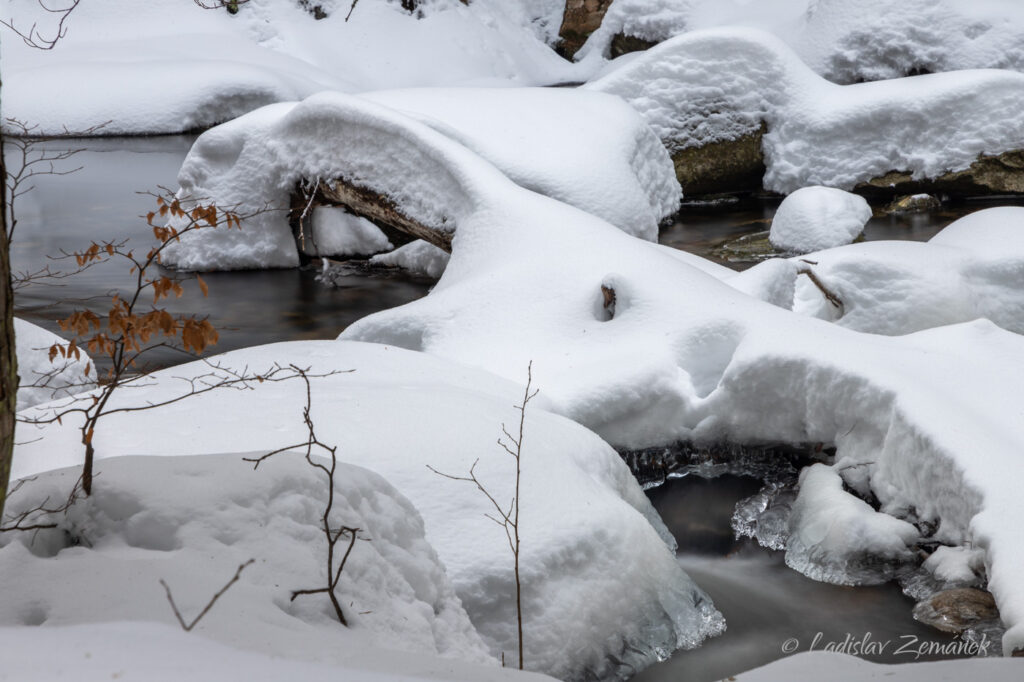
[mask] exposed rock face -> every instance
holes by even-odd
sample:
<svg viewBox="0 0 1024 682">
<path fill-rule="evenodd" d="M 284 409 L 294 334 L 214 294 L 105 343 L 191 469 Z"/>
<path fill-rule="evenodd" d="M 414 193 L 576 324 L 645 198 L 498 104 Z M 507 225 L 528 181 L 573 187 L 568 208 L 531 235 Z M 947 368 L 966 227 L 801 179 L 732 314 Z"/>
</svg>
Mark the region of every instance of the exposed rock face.
<svg viewBox="0 0 1024 682">
<path fill-rule="evenodd" d="M 614 59 L 624 54 L 646 50 L 658 44 L 657 42 L 648 40 L 634 36 L 619 33 L 613 37 L 610 46 L 610 57 Z"/>
<path fill-rule="evenodd" d="M 871 197 L 883 197 L 923 193 L 946 193 L 956 195 L 1015 194 L 1024 193 L 1024 150 L 1012 150 L 996 155 L 982 155 L 965 170 L 948 172 L 934 179 L 913 179 L 910 173 L 902 171 L 893 171 L 857 186 L 854 191 Z"/>
<path fill-rule="evenodd" d="M 929 194 L 917 194 L 915 195 L 906 195 L 897 197 L 887 205 L 877 212 L 881 215 L 911 213 L 925 212 L 937 209 L 941 207 L 941 201 L 937 198 Z"/>
<path fill-rule="evenodd" d="M 671 152 L 678 180 L 682 186 L 685 197 L 689 197 L 713 194 L 758 191 L 762 189 L 765 166 L 761 143 L 766 128 L 763 123 L 759 130 L 732 140 L 711 143 L 703 146 L 678 149 Z"/>
<path fill-rule="evenodd" d="M 999 614 L 994 599 L 990 593 L 976 588 L 958 588 L 939 592 L 930 598 L 917 604 L 913 610 L 913 617 L 917 620 L 945 632 L 959 633 L 981 622 L 999 619 Z"/>
<path fill-rule="evenodd" d="M 559 31 L 560 40 L 559 51 L 567 58 L 572 58 L 594 30 L 599 27 L 612 0 L 566 0 L 566 4 L 562 24 Z"/>
</svg>

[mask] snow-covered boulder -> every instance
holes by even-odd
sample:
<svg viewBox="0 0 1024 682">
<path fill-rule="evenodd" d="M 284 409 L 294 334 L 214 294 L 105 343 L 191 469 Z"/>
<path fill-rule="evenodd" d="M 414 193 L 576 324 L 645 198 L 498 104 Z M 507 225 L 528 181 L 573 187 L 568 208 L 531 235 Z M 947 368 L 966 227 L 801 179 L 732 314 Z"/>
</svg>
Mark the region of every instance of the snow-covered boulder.
<svg viewBox="0 0 1024 682">
<path fill-rule="evenodd" d="M 813 253 L 805 257 L 819 282 L 841 301 L 841 308 L 829 303 L 819 286 L 806 277 L 795 278 L 794 311 L 828 320 L 852 330 L 881 334 L 904 334 L 934 327 L 985 318 L 1012 332 L 1024 333 L 1024 207 L 1001 207 L 978 211 L 952 223 L 927 242 L 885 241 L 860 243 Z M 796 274 L 774 269 L 779 287 Z M 795 258 L 794 266 L 809 267 Z"/>
<path fill-rule="evenodd" d="M 219 7 L 211 11 L 181 0 L 109 0 L 80 4 L 66 21 L 67 32 L 53 51 L 31 49 L 18 39 L 3 40 L 4 115 L 39 125 L 38 134 L 63 134 L 107 122 L 100 134 L 174 133 L 207 127 L 231 119 L 268 103 L 301 99 L 322 90 L 358 91 L 423 86 L 540 85 L 581 80 L 580 68 L 560 58 L 542 40 L 549 10 L 518 2 L 441 0 L 420 3 L 415 13 L 406 12 L 399 0 L 378 0 L 360 3 L 346 22 L 351 3 L 331 0 L 307 3 L 296 0 L 247 0 L 233 16 Z M 35 0 L 11 0 L 4 15 L 25 31 L 36 22 L 39 33 L 47 38 L 55 34 L 58 17 L 42 9 Z"/>
<path fill-rule="evenodd" d="M 392 251 L 372 257 L 369 262 L 376 265 L 401 268 L 413 274 L 420 275 L 436 279 L 442 275 L 449 259 L 449 254 L 435 246 L 422 240 L 415 240 Z"/>
<path fill-rule="evenodd" d="M 797 190 L 785 198 L 779 206 L 772 220 L 769 236 L 770 243 L 778 249 L 799 253 L 805 253 L 844 245 L 852 242 L 862 233 L 864 226 L 873 214 L 871 208 L 864 198 L 838 189 L 823 187 L 807 187 Z"/>
<path fill-rule="evenodd" d="M 255 560 L 197 627 L 197 631 L 232 647 L 329 662 L 344 661 L 344 651 L 371 643 L 388 648 L 495 664 L 469 619 L 435 551 L 425 538 L 423 521 L 413 505 L 380 476 L 355 465 L 340 463 L 335 474 L 331 524 L 361 528 L 336 590 L 350 629 L 342 628 L 323 593 L 290 598 L 293 590 L 322 588 L 326 583 L 327 544 L 321 526 L 328 493 L 328 478 L 297 453 L 285 453 L 255 469 L 236 456 L 166 457 L 117 457 L 105 460 L 92 497 L 75 505 L 66 516 L 57 515 L 58 529 L 3 536 L 0 561 L 7 587 L 0 595 L 0 621 L 4 625 L 79 625 L 97 620 L 176 622 L 159 581 L 165 579 L 183 616 L 189 622 L 245 561 Z M 9 501 L 6 512 L 16 514 L 49 499 L 65 498 L 80 471 L 74 467 L 41 473 Z"/>
<path fill-rule="evenodd" d="M 19 411 L 28 407 L 94 388 L 96 372 L 89 357 L 84 350 L 79 349 L 77 356 L 68 357 L 58 354 L 51 360 L 48 352 L 54 344 L 66 349 L 68 341 L 51 332 L 19 318 L 14 318 L 18 372 L 20 379 L 17 397 L 17 407 Z"/>
<path fill-rule="evenodd" d="M 593 433 L 549 411 L 544 384 L 534 383 L 542 392 L 527 409 L 522 460 L 520 528 L 526 667 L 567 679 L 623 675 L 721 631 L 722 618 L 676 562 L 672 538 L 618 454 Z M 276 344 L 226 353 L 213 361 L 225 367 L 258 371 L 275 363 L 308 367 L 312 375 L 348 370 L 355 372 L 311 378 L 312 416 L 319 440 L 337 447 L 339 459 L 377 472 L 414 505 L 424 519 L 426 540 L 435 548 L 469 617 L 495 657 L 516 652 L 516 637 L 512 559 L 505 533 L 483 515 L 495 511 L 473 485 L 440 477 L 427 468 L 465 477 L 477 459 L 476 474 L 498 500 L 512 499 L 516 464 L 496 443 L 504 424 L 515 429 L 519 415 L 513 406 L 522 400 L 522 386 L 473 368 L 389 346 L 324 341 Z M 306 441 L 307 433 L 301 416 L 306 394 L 301 379 L 253 384 L 251 391 L 214 391 L 153 410 L 110 415 L 100 423 L 93 438 L 98 458 L 141 453 L 153 455 L 259 452 Z M 21 477 L 79 461 L 81 448 L 74 415 L 40 429 L 21 428 L 12 476 Z M 151 375 L 151 384 L 112 395 L 111 406 L 157 402 L 188 390 L 181 378 L 209 373 L 210 365 L 198 361 Z M 273 469 L 247 474 L 239 456 L 224 456 L 221 471 L 239 471 L 239 482 L 273 476 Z M 108 459 L 97 462 L 96 501 L 104 505 Z M 321 489 L 311 483 L 302 488 L 304 501 Z M 220 489 L 223 474 L 206 478 L 213 489 Z M 163 482 L 168 497 L 178 488 Z M 188 549 L 188 537 L 182 534 L 178 544 Z M 41 405 L 28 415 L 47 413 Z M 252 533 L 263 533 L 254 519 Z"/>
<path fill-rule="evenodd" d="M 830 83 L 814 73 L 790 48 L 772 35 L 754 29 L 724 28 L 690 32 L 666 41 L 584 86 L 589 89 L 620 95 L 640 111 L 676 158 L 685 150 L 755 139 L 767 127 L 760 141 L 764 160 L 752 156 L 750 164 L 764 163 L 763 187 L 786 194 L 814 184 L 849 189 L 875 181 L 877 191 L 908 193 L 920 191 L 923 181 L 945 183 L 951 191 L 1024 192 L 1024 177 L 1011 167 L 989 168 L 1000 163 L 987 157 L 1024 149 L 1024 78 L 1024 74 L 1007 71 L 964 71 L 845 86 Z M 978 116 L 977 111 L 1000 111 L 999 117 Z M 971 168 L 980 163 L 978 172 L 961 172 Z"/>
<path fill-rule="evenodd" d="M 403 216 L 448 239 L 490 185 L 516 183 L 605 218 L 627 232 L 655 241 L 659 221 L 679 208 L 680 190 L 667 153 L 641 117 L 616 97 L 572 90 L 466 90 L 385 92 L 372 96 L 385 104 L 338 93 L 321 93 L 297 104 L 274 104 L 207 131 L 195 142 L 178 175 L 181 197 L 198 197 L 247 215 L 240 230 L 204 230 L 191 233 L 165 251 L 165 262 L 186 269 L 220 269 L 295 266 L 298 258 L 286 210 L 272 210 L 289 206 L 290 194 L 300 180 L 329 184 L 339 178 L 356 187 L 372 190 Z"/>
</svg>

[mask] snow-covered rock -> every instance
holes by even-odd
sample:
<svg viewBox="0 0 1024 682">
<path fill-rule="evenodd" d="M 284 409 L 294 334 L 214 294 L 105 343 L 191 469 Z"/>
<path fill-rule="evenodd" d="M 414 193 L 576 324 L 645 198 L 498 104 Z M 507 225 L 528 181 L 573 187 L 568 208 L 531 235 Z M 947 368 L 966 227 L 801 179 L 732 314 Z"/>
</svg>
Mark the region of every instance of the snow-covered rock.
<svg viewBox="0 0 1024 682">
<path fill-rule="evenodd" d="M 421 275 L 437 279 L 442 275 L 450 257 L 447 253 L 437 247 L 422 240 L 416 240 L 384 254 L 380 254 L 370 259 L 371 264 L 402 268 L 413 274 Z"/>
<path fill-rule="evenodd" d="M 1024 207 L 998 207 L 975 212 L 950 224 L 927 242 L 883 241 L 854 244 L 806 255 L 817 278 L 843 303 L 840 309 L 828 302 L 820 288 L 807 277 L 796 278 L 794 311 L 828 320 L 853 330 L 881 334 L 904 334 L 928 328 L 985 318 L 1011 331 L 1024 334 Z M 776 285 L 781 287 L 795 274 L 775 267 Z"/>
<path fill-rule="evenodd" d="M 191 233 L 165 251 L 165 261 L 184 269 L 220 269 L 294 266 L 298 256 L 285 211 L 261 209 L 287 207 L 290 193 L 299 179 L 329 181 L 339 177 L 383 195 L 407 216 L 440 233 L 451 234 L 490 184 L 511 184 L 506 176 L 523 186 L 594 213 L 641 237 L 656 240 L 658 222 L 678 208 L 681 193 L 668 155 L 640 116 L 614 97 L 578 91 L 529 89 L 410 91 L 375 96 L 411 115 L 365 99 L 336 93 L 320 93 L 298 104 L 273 104 L 206 132 L 194 144 L 179 173 L 180 197 L 198 197 L 252 216 L 244 220 L 241 230 L 204 230 Z M 415 119 L 430 119 L 429 127 Z"/>
<path fill-rule="evenodd" d="M 424 536 L 424 523 L 412 504 L 378 474 L 341 462 L 335 474 L 331 524 L 362 529 L 341 574 L 337 592 L 350 630 L 342 628 L 323 593 L 290 599 L 293 590 L 322 588 L 326 583 L 327 544 L 321 524 L 328 493 L 327 477 L 297 453 L 285 453 L 255 469 L 238 457 L 215 455 L 196 457 L 121 457 L 105 460 L 92 497 L 75 505 L 66 516 L 57 515 L 58 529 L 3 536 L 0 561 L 8 588 L 0 596 L 0 621 L 4 625 L 74 625 L 94 622 L 100 613 L 106 620 L 176 622 L 159 581 L 165 579 L 185 620 L 190 621 L 245 561 L 255 560 L 198 626 L 198 631 L 229 646 L 329 662 L 344 661 L 343 651 L 370 642 L 389 648 L 495 664 L 469 619 L 437 555 Z M 11 514 L 35 507 L 43 498 L 64 498 L 79 475 L 79 466 L 42 473 L 10 499 L 6 511 Z M 340 652 L 328 643 L 348 640 Z"/>
<path fill-rule="evenodd" d="M 772 220 L 769 236 L 771 244 L 781 250 L 799 253 L 805 253 L 844 245 L 852 242 L 862 233 L 864 226 L 872 215 L 871 207 L 863 197 L 840 190 L 826 187 L 806 187 L 797 190 L 785 198 L 779 206 Z"/>
<path fill-rule="evenodd" d="M 109 0 L 79 5 L 66 21 L 67 33 L 53 50 L 41 51 L 27 47 L 17 38 L 3 40 L 4 115 L 37 124 L 42 135 L 82 130 L 107 121 L 101 134 L 171 133 L 205 127 L 231 119 L 268 103 L 301 99 L 321 90 L 357 91 L 431 85 L 536 85 L 582 80 L 580 68 L 562 59 L 541 40 L 550 10 L 533 3 L 477 0 L 467 5 L 457 0 L 422 2 L 414 14 L 402 9 L 400 0 L 378 0 L 360 3 L 345 22 L 351 3 L 332 0 L 304 3 L 293 0 L 247 0 L 235 15 L 176 0 Z M 24 31 L 36 21 L 40 35 L 48 37 L 55 33 L 57 17 L 44 11 L 34 0 L 11 0 L 3 13 Z M 311 5 L 327 12 L 322 20 L 315 19 Z"/>
<path fill-rule="evenodd" d="M 672 152 L 756 135 L 764 123 L 768 129 L 761 142 L 765 167 L 763 187 L 786 194 L 804 186 L 819 185 L 848 189 L 898 170 L 914 180 L 939 177 L 948 172 L 966 169 L 982 156 L 1024 148 L 1024 103 L 1024 74 L 999 70 L 965 71 L 846 86 L 832 84 L 814 73 L 790 48 L 772 35 L 754 29 L 726 28 L 691 32 L 666 41 L 584 87 L 621 96 L 640 111 Z M 978 116 L 977 111 L 1000 111 L 999 117 Z"/>
<path fill-rule="evenodd" d="M 526 665 L 564 679 L 620 675 L 665 656 L 678 647 L 693 647 L 723 627 L 719 614 L 677 564 L 670 535 L 618 454 L 592 432 L 547 411 L 546 386 L 534 383 L 542 392 L 527 410 L 522 461 L 520 535 Z M 308 367 L 311 374 L 355 370 L 311 379 L 312 415 L 319 440 L 338 447 L 338 459 L 373 470 L 393 485 L 423 516 L 427 541 L 435 548 L 467 613 L 494 656 L 513 656 L 516 640 L 512 558 L 506 537 L 484 514 L 494 510 L 473 485 L 441 478 L 427 467 L 461 477 L 479 460 L 474 472 L 498 500 L 512 499 L 515 462 L 496 445 L 503 423 L 514 429 L 519 415 L 513 406 L 522 400 L 522 386 L 482 371 L 394 347 L 325 341 L 277 344 L 232 352 L 213 359 L 222 366 L 258 372 L 275 363 Z M 302 418 L 306 386 L 295 379 L 254 384 L 251 391 L 214 391 L 153 410 L 107 416 L 93 438 L 98 458 L 140 453 L 162 455 L 265 451 L 305 441 L 307 434 Z M 81 454 L 74 415 L 40 429 L 21 427 L 12 476 L 21 477 L 57 466 L 74 465 Z M 151 385 L 113 394 L 111 406 L 157 402 L 188 390 L 181 377 L 205 374 L 212 368 L 202 361 L 152 374 Z M 96 501 L 103 505 L 107 459 L 97 462 Z M 225 467 L 245 468 L 236 457 L 223 457 Z M 162 483 L 170 496 L 177 487 Z M 41 405 L 28 415 L 46 413 Z M 207 479 L 219 487 L 220 476 Z M 302 494 L 314 495 L 312 484 Z"/>
<path fill-rule="evenodd" d="M 48 353 L 54 344 L 66 349 L 68 341 L 51 332 L 19 318 L 14 318 L 18 372 L 20 379 L 17 397 L 17 407 L 19 411 L 28 407 L 94 388 L 96 372 L 89 357 L 84 350 L 79 349 L 77 357 L 67 357 L 57 354 L 51 361 Z"/>
</svg>

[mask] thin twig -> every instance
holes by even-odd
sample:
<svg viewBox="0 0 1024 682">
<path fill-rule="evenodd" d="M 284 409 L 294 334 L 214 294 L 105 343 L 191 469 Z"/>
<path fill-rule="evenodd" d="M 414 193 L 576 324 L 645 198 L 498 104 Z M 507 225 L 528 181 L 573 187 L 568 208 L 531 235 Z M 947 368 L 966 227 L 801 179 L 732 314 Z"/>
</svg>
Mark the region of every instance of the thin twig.
<svg viewBox="0 0 1024 682">
<path fill-rule="evenodd" d="M 244 569 L 256 561 L 252 558 L 240 565 L 239 565 L 233 577 L 217 592 L 213 596 L 203 609 L 191 622 L 187 624 L 181 614 L 175 602 L 170 589 L 166 582 L 162 578 L 158 581 L 164 587 L 167 599 L 170 604 L 174 614 L 182 628 L 189 633 L 201 619 L 208 613 L 219 598 L 232 586 L 238 581 Z"/>
</svg>

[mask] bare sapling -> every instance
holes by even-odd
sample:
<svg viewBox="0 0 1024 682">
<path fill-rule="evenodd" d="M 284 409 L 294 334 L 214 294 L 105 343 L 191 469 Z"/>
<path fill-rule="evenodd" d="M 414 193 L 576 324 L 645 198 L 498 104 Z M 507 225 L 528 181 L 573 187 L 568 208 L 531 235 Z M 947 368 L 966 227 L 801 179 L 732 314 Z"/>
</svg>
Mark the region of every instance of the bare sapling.
<svg viewBox="0 0 1024 682">
<path fill-rule="evenodd" d="M 303 410 L 303 418 L 307 431 L 306 441 L 277 449 L 255 458 L 245 458 L 244 461 L 253 463 L 256 470 L 262 462 L 285 451 L 304 450 L 305 460 L 309 465 L 323 473 L 327 484 L 327 497 L 321 519 L 321 529 L 327 542 L 326 565 L 326 585 L 318 588 L 293 590 L 289 601 L 293 601 L 301 595 L 326 594 L 340 623 L 349 626 L 336 592 L 343 571 L 358 539 L 369 540 L 359 536 L 362 529 L 346 525 L 335 525 L 331 518 L 335 499 L 335 478 L 337 466 L 336 446 L 327 445 L 317 437 L 311 413 L 312 399 L 308 370 L 291 365 L 291 370 L 305 381 L 306 401 Z M 329 456 L 329 465 L 314 457 L 314 450 L 322 455 Z"/>
<path fill-rule="evenodd" d="M 497 438 L 497 443 L 515 462 L 514 492 L 508 506 L 503 506 L 477 476 L 475 470 L 480 460 L 476 459 L 469 469 L 468 476 L 457 476 L 441 472 L 427 464 L 428 469 L 441 476 L 453 480 L 472 483 L 486 498 L 494 509 L 494 513 L 485 513 L 484 516 L 498 525 L 504 530 L 513 558 L 513 564 L 515 588 L 516 618 L 518 641 L 518 669 L 524 669 L 523 613 L 522 608 L 522 585 L 520 571 L 521 543 L 519 518 L 520 506 L 521 458 L 524 440 L 526 407 L 540 390 L 532 390 L 532 360 L 528 366 L 528 379 L 526 383 L 522 401 L 514 407 L 520 414 L 517 435 L 512 435 L 503 422 L 502 427 L 503 437 Z M 504 665 L 504 651 L 501 657 Z"/>
</svg>

